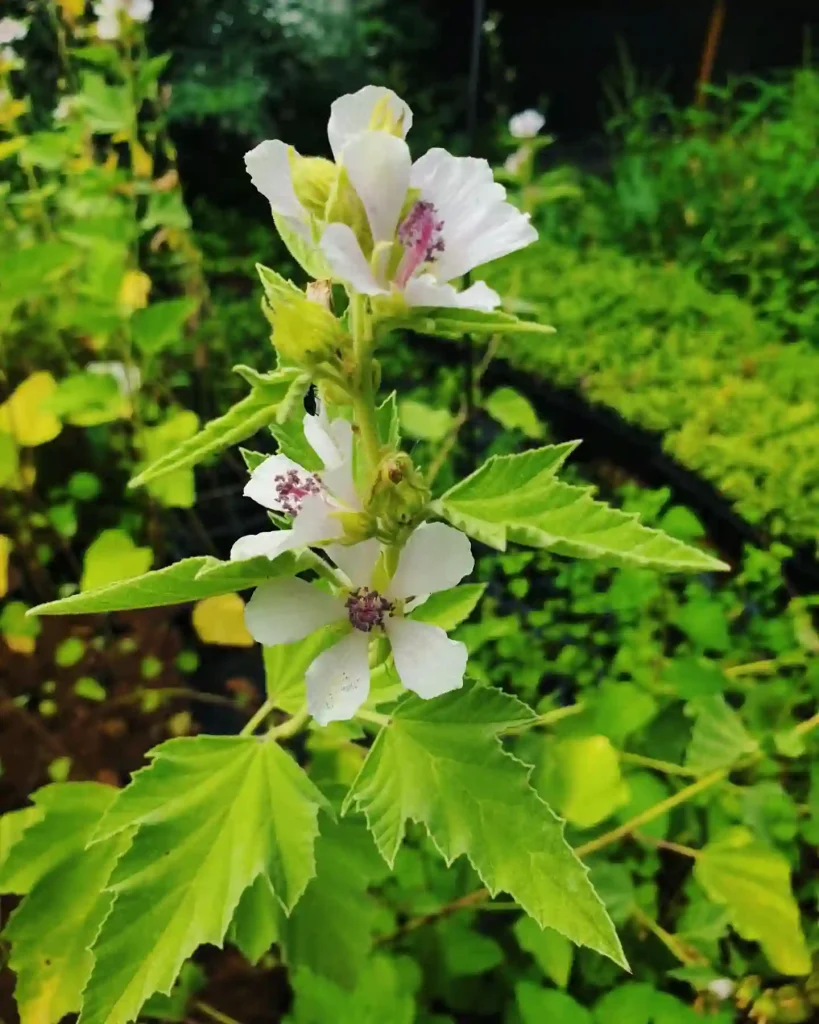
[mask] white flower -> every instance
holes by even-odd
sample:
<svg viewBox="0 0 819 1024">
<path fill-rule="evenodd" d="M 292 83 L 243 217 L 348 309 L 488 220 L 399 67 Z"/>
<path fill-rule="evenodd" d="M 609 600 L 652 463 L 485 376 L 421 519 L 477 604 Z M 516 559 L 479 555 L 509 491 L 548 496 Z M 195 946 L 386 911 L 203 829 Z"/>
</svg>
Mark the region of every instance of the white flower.
<svg viewBox="0 0 819 1024">
<path fill-rule="evenodd" d="M 513 137 L 521 139 L 530 139 L 535 137 L 545 125 L 545 118 L 539 111 L 530 108 L 511 116 L 508 126 L 510 133 Z"/>
<path fill-rule="evenodd" d="M 252 181 L 291 228 L 311 243 L 316 236 L 333 276 L 358 292 L 372 296 L 398 293 L 409 306 L 463 307 L 490 311 L 500 303 L 499 296 L 481 281 L 460 293 L 449 283 L 475 268 L 530 244 L 538 235 L 526 216 L 505 200 L 505 188 L 494 181 L 490 165 L 484 160 L 455 157 L 442 148 L 433 149 L 413 163 L 404 137 L 412 122 L 411 109 L 390 90 L 370 86 L 334 101 L 327 131 L 336 161 L 342 165 L 365 210 L 373 241 L 372 251 L 365 253 L 353 230 L 344 223 L 316 224 L 299 201 L 293 185 L 289 147 L 279 141 L 266 141 L 244 157 Z M 371 127 L 374 120 L 384 115 L 385 109 L 397 134 Z"/>
<path fill-rule="evenodd" d="M 63 96 L 58 102 L 53 112 L 53 116 L 56 121 L 64 121 L 69 117 L 76 105 L 77 97 L 73 96 Z"/>
<path fill-rule="evenodd" d="M 141 383 L 141 374 L 139 368 L 135 366 L 128 367 L 124 363 L 117 361 L 106 362 L 100 361 L 90 363 L 86 365 L 87 372 L 98 375 L 106 375 L 111 377 L 116 381 L 118 389 L 123 396 L 129 397 L 139 390 Z"/>
<path fill-rule="evenodd" d="M 519 148 L 507 157 L 504 163 L 504 170 L 511 174 L 518 174 L 522 169 L 528 156 L 528 154 L 525 148 Z"/>
<path fill-rule="evenodd" d="M 730 978 L 718 978 L 709 983 L 707 987 L 709 992 L 719 1000 L 724 1001 L 731 997 L 735 989 L 735 984 Z"/>
<path fill-rule="evenodd" d="M 469 540 L 459 531 L 441 523 L 425 523 L 412 533 L 400 555 L 396 572 L 381 593 L 372 586 L 380 551 L 375 538 L 353 546 L 332 545 L 326 550 L 350 580 L 350 590 L 338 597 L 298 578 L 277 579 L 258 587 L 245 608 L 247 629 L 256 640 L 267 646 L 293 643 L 328 625 L 337 624 L 344 630 L 344 636 L 318 655 L 306 672 L 307 708 L 320 725 L 351 718 L 368 697 L 370 680 L 369 648 L 372 635 L 383 632 L 390 643 L 396 671 L 405 687 L 426 700 L 461 687 L 467 661 L 466 645 L 449 639 L 442 628 L 404 616 L 409 600 L 454 587 L 474 568 Z"/>
<path fill-rule="evenodd" d="M 8 44 L 16 42 L 25 38 L 28 31 L 28 23 L 11 17 L 5 17 L 0 20 L 0 45 Z"/>
<path fill-rule="evenodd" d="M 97 17 L 97 23 L 96 27 L 98 38 L 105 40 L 116 40 L 120 34 L 120 14 L 127 15 L 132 21 L 144 23 L 149 20 L 153 10 L 153 0 L 100 0 L 95 5 L 94 10 Z"/>
<path fill-rule="evenodd" d="M 353 450 L 353 436 L 351 423 L 341 419 L 330 422 L 321 406 L 316 416 L 304 415 L 304 437 L 325 465 L 323 470 L 315 474 L 281 453 L 269 457 L 254 470 L 243 493 L 268 509 L 293 517 L 291 528 L 241 537 L 233 546 L 230 556 L 232 560 L 243 560 L 262 555 L 274 559 L 285 551 L 316 544 L 323 541 L 330 543 L 342 537 L 344 530 L 337 513 L 346 511 L 361 512 L 361 503 L 355 489 L 352 466 Z"/>
</svg>

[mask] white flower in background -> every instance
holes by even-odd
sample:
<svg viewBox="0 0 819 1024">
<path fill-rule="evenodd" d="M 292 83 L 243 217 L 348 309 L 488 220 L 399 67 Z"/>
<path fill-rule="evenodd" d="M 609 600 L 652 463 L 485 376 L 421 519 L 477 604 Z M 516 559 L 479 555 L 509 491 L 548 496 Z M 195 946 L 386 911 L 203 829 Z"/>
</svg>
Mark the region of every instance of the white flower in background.
<svg viewBox="0 0 819 1024">
<path fill-rule="evenodd" d="M 513 137 L 520 139 L 532 139 L 541 131 L 545 123 L 545 118 L 539 111 L 530 108 L 516 114 L 511 117 L 508 125 L 510 133 Z"/>
<path fill-rule="evenodd" d="M 719 1000 L 724 1001 L 728 999 L 733 995 L 735 988 L 735 983 L 730 978 L 719 978 L 710 982 L 707 987 L 709 992 Z"/>
<path fill-rule="evenodd" d="M 56 121 L 64 121 L 69 117 L 76 105 L 77 100 L 77 96 L 63 96 L 58 102 L 54 110 L 53 116 Z"/>
<path fill-rule="evenodd" d="M 28 30 L 28 23 L 11 17 L 5 17 L 0 20 L 0 45 L 10 44 L 21 40 L 26 37 Z"/>
<path fill-rule="evenodd" d="M 129 397 L 139 390 L 142 382 L 139 368 L 135 366 L 128 367 L 124 363 L 117 361 L 105 362 L 101 361 L 87 364 L 85 368 L 87 372 L 97 375 L 104 375 L 112 377 L 116 383 L 119 391 L 124 397 Z"/>
<path fill-rule="evenodd" d="M 150 19 L 153 9 L 153 0 L 100 0 L 93 8 L 97 17 L 96 31 L 99 38 L 105 40 L 116 40 L 120 34 L 120 18 L 122 14 L 126 15 L 133 21 L 143 23 Z"/>
<path fill-rule="evenodd" d="M 368 86 L 333 102 L 327 133 L 336 162 L 342 165 L 366 212 L 373 244 L 367 253 L 351 227 L 343 223 L 315 224 L 297 196 L 293 184 L 289 147 L 277 140 L 262 143 L 244 157 L 251 179 L 281 217 L 306 240 L 317 241 L 334 277 L 358 292 L 372 296 L 398 293 L 409 306 L 457 307 L 490 310 L 500 304 L 500 297 L 482 281 L 459 293 L 450 283 L 475 268 L 530 244 L 538 236 L 528 217 L 505 200 L 505 188 L 495 181 L 486 160 L 454 156 L 440 148 L 433 149 L 413 163 L 404 137 L 413 121 L 408 105 L 387 88 Z"/>
<path fill-rule="evenodd" d="M 13 69 L 17 69 L 23 66 L 23 62 L 15 50 L 10 46 L 0 46 L 0 63 Z"/>
<path fill-rule="evenodd" d="M 292 517 L 292 528 L 241 537 L 233 546 L 230 556 L 232 560 L 243 560 L 262 555 L 274 559 L 285 551 L 341 538 L 344 531 L 338 512 L 361 512 L 361 505 L 353 479 L 353 436 L 351 423 L 341 419 L 330 422 L 321 406 L 317 415 L 304 415 L 304 437 L 325 465 L 323 471 L 311 472 L 283 454 L 277 454 L 268 458 L 254 470 L 244 490 L 244 494 L 270 510 Z"/>
<path fill-rule="evenodd" d="M 405 611 L 435 592 L 451 589 L 473 570 L 474 562 L 469 541 L 460 531 L 441 523 L 425 523 L 412 532 L 399 557 L 396 572 L 383 592 L 373 588 L 373 576 L 381 549 L 375 538 L 353 546 L 332 545 L 326 550 L 352 584 L 346 594 L 336 596 L 298 578 L 277 579 L 258 587 L 245 608 L 246 628 L 257 641 L 267 646 L 294 643 L 331 624 L 345 627 L 343 636 L 316 657 L 306 672 L 307 709 L 320 725 L 351 718 L 368 697 L 370 681 L 369 650 L 371 637 L 383 632 L 390 643 L 396 671 L 405 687 L 426 700 L 461 687 L 468 657 L 465 645 L 452 640 L 437 626 L 403 616 Z"/>
<path fill-rule="evenodd" d="M 523 147 L 518 149 L 507 157 L 504 163 L 504 170 L 511 174 L 518 174 L 522 169 L 528 156 L 527 150 Z"/>
</svg>

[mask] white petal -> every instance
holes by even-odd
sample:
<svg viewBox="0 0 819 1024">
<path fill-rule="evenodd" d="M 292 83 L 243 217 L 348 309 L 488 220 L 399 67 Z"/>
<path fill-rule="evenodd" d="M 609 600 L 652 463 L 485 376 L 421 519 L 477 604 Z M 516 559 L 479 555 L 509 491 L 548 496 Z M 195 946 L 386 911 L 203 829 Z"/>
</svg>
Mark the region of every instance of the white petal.
<svg viewBox="0 0 819 1024">
<path fill-rule="evenodd" d="M 466 646 L 462 643 L 450 640 L 442 629 L 431 624 L 400 617 L 388 617 L 385 626 L 391 644 L 396 670 L 403 685 L 426 700 L 461 687 L 468 658 Z"/>
<path fill-rule="evenodd" d="M 355 486 L 352 458 L 351 458 L 332 469 L 326 470 L 319 474 L 323 484 L 328 493 L 349 509 L 355 511 L 362 511 L 363 507 Z"/>
<path fill-rule="evenodd" d="M 335 278 L 351 285 L 356 292 L 369 295 L 386 294 L 387 290 L 380 286 L 352 230 L 347 224 L 331 223 L 325 229 L 320 242 L 321 249 Z"/>
<path fill-rule="evenodd" d="M 266 197 L 273 211 L 284 217 L 290 227 L 306 240 L 310 238 L 308 214 L 296 196 L 293 184 L 289 155 L 290 147 L 279 140 L 269 140 L 261 143 L 245 155 L 244 159 L 247 170 L 255 187 Z"/>
<path fill-rule="evenodd" d="M 450 308 L 462 308 L 490 312 L 500 305 L 501 299 L 499 295 L 482 281 L 476 282 L 463 291 L 457 291 L 451 284 L 443 284 L 430 274 L 422 274 L 408 282 L 404 291 L 404 298 L 409 306 L 430 306 Z"/>
<path fill-rule="evenodd" d="M 405 598 L 451 589 L 474 569 L 474 561 L 469 540 L 461 531 L 442 523 L 424 523 L 413 532 L 401 552 L 397 569 L 387 590 L 386 597 Z"/>
<path fill-rule="evenodd" d="M 303 425 L 305 439 L 328 469 L 337 466 L 352 454 L 352 425 L 343 420 L 335 420 L 331 424 L 323 410 L 317 415 L 304 414 Z M 349 434 L 349 446 L 347 440 Z"/>
<path fill-rule="evenodd" d="M 305 546 L 293 530 L 277 530 L 241 537 L 233 544 L 230 554 L 230 561 L 240 561 L 262 556 L 273 560 L 286 551 Z"/>
<path fill-rule="evenodd" d="M 380 553 L 380 544 L 374 537 L 365 541 L 352 545 L 329 544 L 324 549 L 332 560 L 345 574 L 355 587 L 370 586 L 374 569 Z"/>
<path fill-rule="evenodd" d="M 511 135 L 516 138 L 526 139 L 535 137 L 543 127 L 545 123 L 545 118 L 539 111 L 529 108 L 514 115 L 510 118 L 508 126 Z"/>
<path fill-rule="evenodd" d="M 448 281 L 458 277 L 477 266 L 513 252 L 536 240 L 537 234 L 528 217 L 505 200 L 505 188 L 494 181 L 491 168 L 485 160 L 468 157 L 456 157 L 441 148 L 434 148 L 413 164 L 409 186 L 419 189 L 423 200 L 432 202 L 443 225 L 441 233 L 445 248 L 434 264 L 434 275 L 442 281 Z"/>
<path fill-rule="evenodd" d="M 319 494 L 307 496 L 303 501 L 298 514 L 293 521 L 293 532 L 299 546 L 306 546 L 315 545 L 322 541 L 333 540 L 343 536 L 343 526 L 335 514 L 336 508 L 328 502 L 326 496 Z"/>
<path fill-rule="evenodd" d="M 400 214 L 407 197 L 411 164 L 411 159 L 408 146 L 403 140 L 383 132 L 369 131 L 355 136 L 344 146 L 342 160 L 354 189 L 363 203 L 375 242 L 390 241 L 394 238 Z"/>
<path fill-rule="evenodd" d="M 368 130 L 371 118 L 377 104 L 386 97 L 389 110 L 395 119 L 400 121 L 404 139 L 412 124 L 413 118 L 411 108 L 390 89 L 379 86 L 367 85 L 355 93 L 342 95 L 332 103 L 328 129 L 328 137 L 335 160 L 340 162 L 343 148 L 352 137 Z"/>
<path fill-rule="evenodd" d="M 370 684 L 370 672 L 368 660 L 369 638 L 367 634 L 354 629 L 338 643 L 324 651 L 312 662 L 305 675 L 308 710 L 318 724 L 324 726 L 331 722 L 350 719 L 367 698 Z"/>
<path fill-rule="evenodd" d="M 295 470 L 300 477 L 309 475 L 307 471 L 297 463 L 280 452 L 264 460 L 252 473 L 248 482 L 244 487 L 243 494 L 266 508 L 282 512 L 283 507 L 277 493 L 275 479 L 279 476 Z"/>
<path fill-rule="evenodd" d="M 340 598 L 333 596 L 296 577 L 273 580 L 258 587 L 245 608 L 245 620 L 248 630 L 256 640 L 266 646 L 291 643 L 298 641 L 330 623 L 343 620 L 346 616 L 346 610 Z"/>
</svg>

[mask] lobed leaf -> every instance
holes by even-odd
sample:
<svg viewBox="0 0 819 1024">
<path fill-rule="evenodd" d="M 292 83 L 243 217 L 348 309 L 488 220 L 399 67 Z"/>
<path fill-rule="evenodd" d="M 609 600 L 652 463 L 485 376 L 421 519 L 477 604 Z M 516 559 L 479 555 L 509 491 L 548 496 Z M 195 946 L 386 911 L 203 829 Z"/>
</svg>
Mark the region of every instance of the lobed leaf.
<svg viewBox="0 0 819 1024">
<path fill-rule="evenodd" d="M 729 767 L 745 756 L 758 752 L 758 743 L 746 730 L 739 716 L 727 703 L 721 694 L 697 698 L 688 705 L 696 717 L 691 739 L 686 754 L 686 766 L 700 774 L 704 774 L 715 769 Z"/>
<path fill-rule="evenodd" d="M 265 877 L 284 912 L 290 913 L 315 871 L 314 850 L 319 808 L 330 806 L 296 763 L 276 743 L 249 737 L 202 736 L 170 740 L 151 751 L 152 763 L 137 774 L 104 816 L 92 839 L 102 842 L 136 828 L 133 843 L 114 871 L 109 887 L 115 901 L 94 946 L 95 964 L 85 992 L 81 1021 L 85 1024 L 126 1024 L 136 1018 L 146 1000 L 155 992 L 169 993 L 185 959 L 201 944 L 221 945 L 243 893 L 260 877 Z"/>
<path fill-rule="evenodd" d="M 239 443 L 276 418 L 280 405 L 287 402 L 294 388 L 305 388 L 307 383 L 301 371 L 294 368 L 282 368 L 263 378 L 259 376 L 259 382 L 247 396 L 235 405 L 224 415 L 208 423 L 206 427 L 191 438 L 150 465 L 129 482 L 129 487 L 140 486 L 176 470 L 193 466 L 231 445 Z"/>
<path fill-rule="evenodd" d="M 530 769 L 502 749 L 498 737 L 500 730 L 533 720 L 533 712 L 517 699 L 487 687 L 471 685 L 430 702 L 411 697 L 398 704 L 389 726 L 381 730 L 345 802 L 363 811 L 380 852 L 391 866 L 404 836 L 408 820 L 423 823 L 447 864 L 465 853 L 491 894 L 506 890 L 541 927 L 550 926 L 578 944 L 587 945 L 625 966 L 625 959 L 616 932 L 582 865 L 564 839 L 563 825 L 529 784 Z"/>
<path fill-rule="evenodd" d="M 287 553 L 274 561 L 261 557 L 235 562 L 223 562 L 211 556 L 200 556 L 184 559 L 170 566 L 96 589 L 43 604 L 31 609 L 29 614 L 48 615 L 104 613 L 128 609 L 168 606 L 235 592 L 253 587 L 274 577 L 294 572 L 296 564 L 295 558 Z"/>
<path fill-rule="evenodd" d="M 494 456 L 467 478 L 455 485 L 433 504 L 433 509 L 457 527 L 494 548 L 504 550 L 511 541 L 577 558 L 597 558 L 616 565 L 632 565 L 672 571 L 695 571 L 728 569 L 725 563 L 662 532 L 643 526 L 636 515 L 625 513 L 592 498 L 590 489 L 562 483 L 554 475 L 579 442 L 569 442 L 506 456 Z"/>
</svg>

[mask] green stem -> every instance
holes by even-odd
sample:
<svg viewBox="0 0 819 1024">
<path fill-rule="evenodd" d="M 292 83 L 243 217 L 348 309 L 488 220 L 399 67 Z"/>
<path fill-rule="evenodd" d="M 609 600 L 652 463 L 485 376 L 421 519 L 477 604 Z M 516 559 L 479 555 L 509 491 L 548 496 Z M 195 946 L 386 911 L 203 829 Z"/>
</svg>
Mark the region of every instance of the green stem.
<svg viewBox="0 0 819 1024">
<path fill-rule="evenodd" d="M 272 728 L 268 732 L 268 737 L 277 741 L 294 735 L 302 729 L 309 719 L 309 713 L 307 707 L 305 706 L 288 720 Z"/>
<path fill-rule="evenodd" d="M 242 729 L 239 733 L 240 736 L 252 735 L 259 726 L 275 708 L 275 704 L 273 700 L 268 697 Z"/>
<path fill-rule="evenodd" d="M 218 1024 L 241 1024 L 238 1020 L 222 1012 L 201 1000 L 197 1000 L 194 1004 L 194 1008 Z"/>
<path fill-rule="evenodd" d="M 519 733 L 538 726 L 550 726 L 566 718 L 579 714 L 585 710 L 585 703 L 580 701 L 572 705 L 552 709 L 539 715 L 535 718 L 526 722 L 516 724 L 501 731 L 505 734 Z"/>
<path fill-rule="evenodd" d="M 619 756 L 622 763 L 649 768 L 670 775 L 693 777 L 697 777 L 697 773 L 691 769 L 668 762 L 633 753 L 621 752 Z"/>
<path fill-rule="evenodd" d="M 352 403 L 367 474 L 367 491 L 371 489 L 375 481 L 375 476 L 381 457 L 381 449 L 376 418 L 376 409 L 373 382 L 372 348 L 373 340 L 372 323 L 367 309 L 365 296 L 353 295 L 351 299 L 351 325 L 357 373 L 356 386 L 352 396 Z"/>
<path fill-rule="evenodd" d="M 359 709 L 356 713 L 355 717 L 363 721 L 369 722 L 384 727 L 389 726 L 391 721 L 389 716 L 373 711 L 363 709 Z"/>
<path fill-rule="evenodd" d="M 682 963 L 687 966 L 698 965 L 705 965 L 709 962 L 697 951 L 689 949 L 675 936 L 667 931 L 657 922 L 642 910 L 639 906 L 635 905 L 632 910 L 632 915 L 635 920 L 651 933 Z"/>
</svg>

